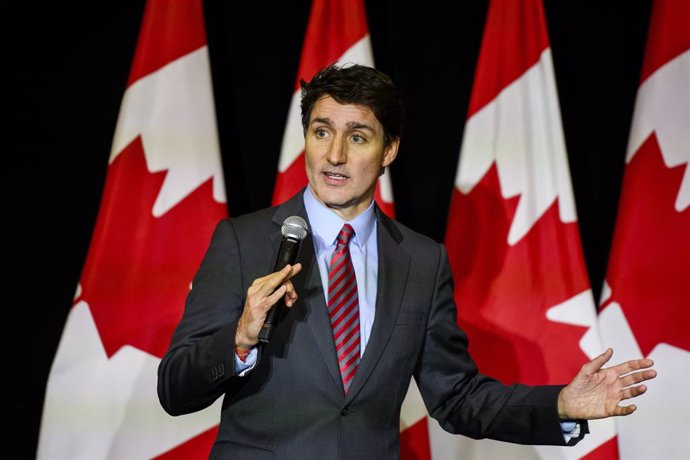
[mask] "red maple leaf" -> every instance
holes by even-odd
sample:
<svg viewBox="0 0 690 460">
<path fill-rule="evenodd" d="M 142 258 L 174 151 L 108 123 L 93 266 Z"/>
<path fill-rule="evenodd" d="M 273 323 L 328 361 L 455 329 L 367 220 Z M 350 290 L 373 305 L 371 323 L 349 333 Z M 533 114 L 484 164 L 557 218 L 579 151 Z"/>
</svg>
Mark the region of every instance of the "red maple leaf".
<svg viewBox="0 0 690 460">
<path fill-rule="evenodd" d="M 660 148 L 654 133 L 641 146 L 626 167 L 607 279 L 613 295 L 607 301 L 617 301 L 623 310 L 642 352 L 646 357 L 658 343 L 667 343 L 690 351 L 690 335 L 687 331 L 687 326 L 690 322 L 690 283 L 687 278 L 690 273 L 690 207 L 679 213 L 674 205 L 687 164 L 668 169 L 664 164 Z"/>
<path fill-rule="evenodd" d="M 518 243 L 511 247 L 506 239 L 520 197 L 505 200 L 501 196 L 495 163 L 483 178 L 467 196 L 454 189 L 446 239 L 455 285 L 455 296 L 458 309 L 458 324 L 469 334 L 470 350 L 481 372 L 507 383 L 545 384 L 568 383 L 587 359 L 578 345 L 586 328 L 549 321 L 545 315 L 548 309 L 586 290 L 589 286 L 576 223 L 562 223 L 558 215 L 558 201 L 553 204 Z"/>
<path fill-rule="evenodd" d="M 81 277 L 82 299 L 88 302 L 106 352 L 109 357 L 126 344 L 160 357 L 164 354 L 175 326 L 181 317 L 185 299 L 194 275 L 206 250 L 215 225 L 227 212 L 224 204 L 215 202 L 212 197 L 212 179 L 206 182 L 164 215 L 157 218 L 152 215 L 152 208 L 167 172 L 148 173 L 141 141 L 138 137 L 122 151 L 109 167 L 101 206 L 89 252 Z"/>
</svg>

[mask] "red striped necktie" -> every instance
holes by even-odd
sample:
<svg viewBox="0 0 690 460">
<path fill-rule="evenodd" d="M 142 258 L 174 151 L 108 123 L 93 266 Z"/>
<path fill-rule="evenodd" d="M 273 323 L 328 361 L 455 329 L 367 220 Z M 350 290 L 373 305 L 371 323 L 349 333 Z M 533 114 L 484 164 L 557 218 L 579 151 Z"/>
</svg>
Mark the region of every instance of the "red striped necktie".
<svg viewBox="0 0 690 460">
<path fill-rule="evenodd" d="M 360 336 L 359 305 L 356 279 L 348 245 L 351 238 L 354 234 L 354 229 L 349 224 L 345 224 L 338 235 L 336 248 L 330 262 L 328 277 L 328 307 L 344 390 L 346 395 L 359 364 L 360 354 Z"/>
</svg>

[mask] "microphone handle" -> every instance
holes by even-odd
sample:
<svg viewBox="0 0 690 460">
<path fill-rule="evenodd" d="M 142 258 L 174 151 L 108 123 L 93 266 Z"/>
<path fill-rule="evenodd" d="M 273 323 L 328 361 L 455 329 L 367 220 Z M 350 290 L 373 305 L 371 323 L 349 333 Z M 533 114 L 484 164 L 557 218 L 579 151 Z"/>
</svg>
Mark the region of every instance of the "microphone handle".
<svg viewBox="0 0 690 460">
<path fill-rule="evenodd" d="M 281 270 L 287 265 L 292 265 L 296 262 L 301 240 L 285 237 L 281 241 L 280 247 L 274 270 L 274 272 Z M 280 298 L 269 310 L 262 328 L 259 333 L 259 339 L 261 343 L 269 343 L 273 333 L 273 329 L 280 319 L 285 307 L 284 298 Z"/>
</svg>

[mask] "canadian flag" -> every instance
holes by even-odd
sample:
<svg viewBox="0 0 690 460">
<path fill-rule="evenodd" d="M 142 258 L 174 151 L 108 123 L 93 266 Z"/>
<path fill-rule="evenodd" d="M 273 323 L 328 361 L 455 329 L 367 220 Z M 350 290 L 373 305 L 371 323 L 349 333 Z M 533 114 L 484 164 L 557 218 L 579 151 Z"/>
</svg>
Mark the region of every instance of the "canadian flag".
<svg viewBox="0 0 690 460">
<path fill-rule="evenodd" d="M 105 185 L 95 229 L 77 290 L 49 376 L 40 433 L 37 457 L 43 459 L 207 459 L 219 419 L 219 403 L 204 411 L 184 417 L 172 418 L 162 410 L 157 397 L 157 366 L 182 315 L 185 298 L 217 222 L 227 215 L 224 185 L 201 0 L 147 0 L 139 39 L 113 140 Z"/>
<path fill-rule="evenodd" d="M 585 362 L 603 351 L 597 327 L 596 310 L 582 251 L 562 126 L 550 46 L 541 0 L 490 0 L 454 187 L 445 239 L 453 272 L 459 324 L 469 335 L 470 351 L 481 372 L 509 384 L 518 382 L 529 385 L 569 383 Z M 433 459 L 470 458 L 617 458 L 614 423 L 608 419 L 590 422 L 591 433 L 575 447 L 523 446 L 487 440 L 475 441 L 462 437 L 451 438 L 432 432 Z"/>
<path fill-rule="evenodd" d="M 614 347 L 621 361 L 642 356 L 654 359 L 658 377 L 648 384 L 650 391 L 634 402 L 639 408 L 633 416 L 616 419 L 621 459 L 688 459 L 690 454 L 690 290 L 690 108 L 690 3 L 684 0 L 655 0 L 653 4 L 640 85 L 638 90 L 626 157 L 626 162 L 615 230 L 601 302 L 600 327 L 605 345 Z"/>
<path fill-rule="evenodd" d="M 322 68 L 337 61 L 340 65 L 355 64 L 374 66 L 373 57 L 367 23 L 364 0 L 313 0 L 304 41 L 294 93 L 292 97 L 283 138 L 272 204 L 279 204 L 291 197 L 307 184 L 304 159 L 304 136 L 301 123 L 300 94 L 300 79 L 309 80 Z M 376 190 L 376 201 L 387 215 L 394 217 L 393 193 L 389 173 L 387 169 L 379 180 Z"/>
</svg>

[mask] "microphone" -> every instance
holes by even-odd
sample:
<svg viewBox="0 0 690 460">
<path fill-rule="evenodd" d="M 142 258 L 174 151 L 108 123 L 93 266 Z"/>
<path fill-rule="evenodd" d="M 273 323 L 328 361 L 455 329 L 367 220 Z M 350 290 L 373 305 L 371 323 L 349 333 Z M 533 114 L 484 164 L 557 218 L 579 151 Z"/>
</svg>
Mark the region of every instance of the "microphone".
<svg viewBox="0 0 690 460">
<path fill-rule="evenodd" d="M 302 240 L 305 238 L 308 232 L 308 226 L 305 220 L 298 216 L 290 216 L 284 220 L 281 230 L 283 236 L 274 269 L 274 272 L 282 269 L 288 264 L 292 265 L 296 262 Z M 270 341 L 274 327 L 279 320 L 284 306 L 284 298 L 281 298 L 277 303 L 272 306 L 268 312 L 262 328 L 259 333 L 259 341 L 266 344 Z"/>
</svg>

